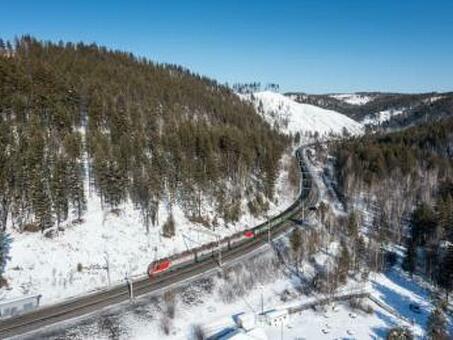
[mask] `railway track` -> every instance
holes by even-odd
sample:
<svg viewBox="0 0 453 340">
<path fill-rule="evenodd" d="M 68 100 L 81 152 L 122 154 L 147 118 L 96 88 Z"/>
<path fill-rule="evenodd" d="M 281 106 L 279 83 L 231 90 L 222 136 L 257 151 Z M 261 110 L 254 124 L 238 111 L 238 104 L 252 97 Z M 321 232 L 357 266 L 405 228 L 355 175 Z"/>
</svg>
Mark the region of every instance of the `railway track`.
<svg viewBox="0 0 453 340">
<path fill-rule="evenodd" d="M 97 292 L 57 304 L 43 307 L 31 312 L 0 321 L 0 339 L 22 336 L 62 322 L 88 315 L 105 308 L 125 302 L 129 300 L 129 293 L 126 284 L 121 284 L 109 289 Z M 172 271 L 161 273 L 152 281 L 147 277 L 140 278 L 133 282 L 134 294 L 137 297 L 152 293 L 159 294 L 164 290 L 211 273 L 212 271 L 219 270 L 219 265 L 215 257 L 210 256 L 204 258 L 197 262 L 177 268 Z M 272 223 L 271 239 L 276 239 L 288 231 L 294 224 L 292 220 L 299 217 L 302 213 L 302 207 L 304 207 L 304 217 L 314 213 L 307 208 L 318 203 L 320 193 L 310 178 L 302 178 L 300 195 L 295 203 L 281 214 L 264 223 Z M 222 252 L 222 268 L 229 267 L 249 256 L 254 255 L 265 248 L 268 243 L 268 233 L 259 233 L 254 238 Z M 304 164 L 299 153 L 298 157 L 301 170 L 305 173 Z M 309 188 L 304 186 L 309 183 Z"/>
</svg>

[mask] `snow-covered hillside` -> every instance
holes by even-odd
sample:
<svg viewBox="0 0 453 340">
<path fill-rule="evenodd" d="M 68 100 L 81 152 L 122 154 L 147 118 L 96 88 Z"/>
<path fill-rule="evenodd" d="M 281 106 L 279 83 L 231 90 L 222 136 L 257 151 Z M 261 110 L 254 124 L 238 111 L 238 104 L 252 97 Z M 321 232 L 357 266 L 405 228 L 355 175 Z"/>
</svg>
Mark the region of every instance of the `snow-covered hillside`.
<svg viewBox="0 0 453 340">
<path fill-rule="evenodd" d="M 62 224 L 53 239 L 47 238 L 40 233 L 21 233 L 14 231 L 11 235 L 13 239 L 11 252 L 4 276 L 8 283 L 7 287 L 0 288 L 0 301 L 29 295 L 42 294 L 41 304 L 46 305 L 95 290 L 107 287 L 124 281 L 126 276 L 135 277 L 145 275 L 149 262 L 216 240 L 214 236 L 208 234 L 205 227 L 189 220 L 178 205 L 173 206 L 172 211 L 174 217 L 176 232 L 173 238 L 162 237 L 162 226 L 167 219 L 169 212 L 168 206 L 163 202 L 159 207 L 159 221 L 147 234 L 138 210 L 130 202 L 121 205 L 116 212 L 103 211 L 99 196 L 92 192 L 88 198 L 88 210 L 83 222 L 79 224 Z M 269 216 L 280 213 L 293 202 L 297 194 L 297 188 L 291 187 L 288 177 L 288 163 L 291 157 L 286 153 L 280 163 L 281 170 L 276 185 L 274 202 L 269 202 Z M 218 226 L 214 232 L 221 236 L 225 236 L 256 225 L 264 221 L 266 216 L 255 218 L 247 212 L 242 215 L 237 223 L 225 225 L 222 219 L 218 219 Z M 210 216 L 214 216 L 216 212 L 206 199 L 202 209 Z M 244 198 L 242 204 L 243 211 L 247 211 L 246 206 L 247 202 Z"/>
<path fill-rule="evenodd" d="M 418 103 L 413 106 L 408 106 L 406 107 L 402 106 L 398 106 L 388 109 L 377 112 L 370 113 L 361 120 L 361 123 L 365 125 L 379 125 L 386 122 L 390 121 L 394 117 L 408 112 L 415 107 L 425 104 L 429 105 L 441 99 L 445 98 L 445 96 L 439 95 L 434 95 L 427 98 Z"/>
<path fill-rule="evenodd" d="M 370 96 L 360 94 L 352 93 L 350 94 L 333 94 L 329 96 L 331 97 L 340 100 L 349 104 L 356 105 L 363 105 L 373 100 L 374 98 Z"/>
<path fill-rule="evenodd" d="M 361 122 L 362 124 L 367 125 L 378 125 L 383 123 L 398 115 L 402 114 L 405 111 L 402 109 L 390 109 L 371 114 L 366 116 Z"/>
<path fill-rule="evenodd" d="M 322 136 L 332 133 L 340 136 L 346 128 L 350 134 L 358 134 L 362 132 L 362 125 L 348 117 L 340 113 L 330 110 L 323 109 L 313 105 L 299 103 L 281 94 L 267 91 L 265 92 L 260 92 L 249 95 L 242 95 L 243 99 L 251 100 L 260 114 L 272 125 L 277 125 L 282 132 L 295 134 L 299 131 L 302 135 L 317 132 Z"/>
</svg>

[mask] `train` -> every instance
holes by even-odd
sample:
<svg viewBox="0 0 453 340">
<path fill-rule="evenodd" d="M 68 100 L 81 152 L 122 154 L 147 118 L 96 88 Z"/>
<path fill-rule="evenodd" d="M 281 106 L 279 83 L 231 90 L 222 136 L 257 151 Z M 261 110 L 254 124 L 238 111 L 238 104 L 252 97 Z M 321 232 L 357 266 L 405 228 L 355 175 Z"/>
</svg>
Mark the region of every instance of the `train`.
<svg viewBox="0 0 453 340">
<path fill-rule="evenodd" d="M 300 208 L 301 202 L 306 199 L 312 194 L 313 190 L 305 191 L 303 188 L 311 187 L 311 175 L 306 175 L 302 176 L 299 197 L 292 205 L 279 215 L 274 217 L 267 221 L 253 228 L 242 231 L 226 237 L 218 241 L 214 241 L 169 257 L 164 258 L 154 261 L 149 265 L 147 270 L 149 278 L 152 279 L 164 272 L 171 271 L 183 266 L 193 263 L 199 262 L 207 257 L 214 257 L 221 252 L 225 250 L 229 250 L 251 240 L 263 233 L 267 233 L 274 225 L 278 225 L 283 221 L 295 216 Z M 305 165 L 300 150 L 296 150 L 296 155 L 301 171 L 307 174 Z"/>
</svg>

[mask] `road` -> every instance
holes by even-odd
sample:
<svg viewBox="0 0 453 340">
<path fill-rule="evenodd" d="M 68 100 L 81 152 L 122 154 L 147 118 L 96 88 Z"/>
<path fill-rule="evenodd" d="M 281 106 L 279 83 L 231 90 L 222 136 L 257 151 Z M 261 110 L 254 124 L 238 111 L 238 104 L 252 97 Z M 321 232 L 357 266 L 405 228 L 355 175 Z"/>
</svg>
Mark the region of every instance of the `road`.
<svg viewBox="0 0 453 340">
<path fill-rule="evenodd" d="M 31 312 L 0 321 L 0 339 L 12 337 L 18 337 L 64 321 L 82 317 L 108 307 L 124 302 L 129 299 L 129 293 L 126 284 L 121 284 L 108 289 L 54 305 L 43 307 Z M 199 262 L 178 268 L 173 271 L 162 273 L 151 281 L 146 276 L 133 282 L 134 297 L 138 297 L 147 294 L 153 293 L 157 294 L 173 286 L 184 283 L 219 269 L 216 258 L 210 257 L 203 259 Z M 310 183 L 309 187 L 302 190 L 298 200 L 287 210 L 280 215 L 272 218 L 273 222 L 280 217 L 285 216 L 283 221 L 273 224 L 271 236 L 274 240 L 289 230 L 294 226 L 293 219 L 300 217 L 304 206 L 304 216 L 314 213 L 307 208 L 318 203 L 319 195 L 318 189 L 309 178 L 305 178 L 302 185 Z M 222 268 L 228 267 L 268 247 L 268 233 L 262 233 L 257 235 L 252 239 L 231 249 L 222 251 Z M 303 162 L 299 163 L 303 168 Z"/>
</svg>

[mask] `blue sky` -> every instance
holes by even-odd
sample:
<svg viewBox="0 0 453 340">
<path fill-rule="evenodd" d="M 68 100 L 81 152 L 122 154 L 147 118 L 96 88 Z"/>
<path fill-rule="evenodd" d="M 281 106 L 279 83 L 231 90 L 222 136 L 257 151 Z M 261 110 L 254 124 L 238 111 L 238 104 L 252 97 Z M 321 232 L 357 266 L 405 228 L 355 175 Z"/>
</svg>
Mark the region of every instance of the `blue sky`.
<svg viewBox="0 0 453 340">
<path fill-rule="evenodd" d="M 277 82 L 284 91 L 299 90 L 312 93 L 375 90 L 412 92 L 453 90 L 453 1 L 385 0 L 324 0 L 275 1 L 233 0 L 101 1 L 80 0 L 76 1 L 42 1 L 3 0 L 0 24 L 0 37 L 10 39 L 27 32 L 40 39 L 94 42 L 113 48 L 123 49 L 158 61 L 181 64 L 196 72 L 215 78 L 222 82 L 246 81 Z"/>
</svg>

